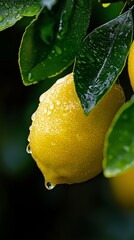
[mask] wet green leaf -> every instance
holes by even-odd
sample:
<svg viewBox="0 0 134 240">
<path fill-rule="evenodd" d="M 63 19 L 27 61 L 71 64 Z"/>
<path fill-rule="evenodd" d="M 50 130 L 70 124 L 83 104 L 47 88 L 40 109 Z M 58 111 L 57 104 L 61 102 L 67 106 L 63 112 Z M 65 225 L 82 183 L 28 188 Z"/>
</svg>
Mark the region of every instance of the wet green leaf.
<svg viewBox="0 0 134 240">
<path fill-rule="evenodd" d="M 117 175 L 132 167 L 134 167 L 134 98 L 133 98 L 124 105 L 123 105 L 115 117 L 110 128 L 109 129 L 106 137 L 104 153 L 104 160 L 103 164 L 104 170 L 104 175 L 107 177 L 112 177 Z"/>
<path fill-rule="evenodd" d="M 4 1 L 0 1 L 0 31 L 1 31 L 7 28 L 12 26 L 13 25 L 24 16 L 32 16 L 37 15 L 40 11 L 42 7 L 41 2 L 40 0 L 18 0 L 2 0 Z"/>
<path fill-rule="evenodd" d="M 123 69 L 124 65 L 125 65 L 132 38 L 133 24 L 133 20 L 131 10 L 130 10 L 111 21 L 95 29 L 92 33 L 88 35 L 84 42 L 83 47 L 81 51 L 77 57 L 74 68 L 74 74 L 76 89 L 79 97 L 81 101 L 83 107 L 86 114 L 92 109 L 109 89 L 115 81 Z"/>
<path fill-rule="evenodd" d="M 70 65 L 72 64 L 79 49 L 81 48 L 83 39 L 86 35 L 90 17 L 91 11 L 91 1 L 89 0 L 77 1 L 68 0 L 60 2 L 50 10 L 45 8 L 38 17 L 38 19 L 33 21 L 30 25 L 26 30 L 23 37 L 21 44 L 19 55 L 19 61 L 22 78 L 25 85 L 29 85 L 45 79 L 50 78 L 59 74 Z"/>
</svg>

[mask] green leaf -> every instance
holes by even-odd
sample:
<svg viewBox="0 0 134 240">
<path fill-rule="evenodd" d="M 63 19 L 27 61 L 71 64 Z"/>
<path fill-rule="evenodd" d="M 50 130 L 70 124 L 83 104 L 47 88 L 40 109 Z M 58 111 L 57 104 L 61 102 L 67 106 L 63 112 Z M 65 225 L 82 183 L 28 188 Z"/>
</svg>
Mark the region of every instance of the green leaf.
<svg viewBox="0 0 134 240">
<path fill-rule="evenodd" d="M 42 7 L 41 2 L 40 0 L 4 0 L 2 1 L 0 1 L 0 31 L 1 31 L 7 28 L 12 26 L 13 25 L 24 16 L 32 16 L 37 15 L 40 11 Z"/>
<path fill-rule="evenodd" d="M 133 20 L 131 11 L 130 10 L 111 21 L 95 29 L 92 33 L 88 35 L 84 42 L 83 48 L 77 57 L 74 68 L 74 75 L 76 90 L 81 101 L 83 107 L 86 114 L 93 108 L 114 83 L 121 72 L 126 62 L 127 57 L 131 42 L 132 38 L 133 24 Z"/>
<path fill-rule="evenodd" d="M 22 39 L 19 55 L 19 59 L 20 69 L 23 81 L 25 85 L 29 85 L 45 79 L 50 78 L 59 74 L 70 65 L 72 64 L 79 49 L 81 48 L 83 39 L 85 38 L 89 24 L 89 20 L 91 12 L 91 0 L 79 0 L 77 1 L 68 0 L 60 2 L 50 10 L 45 8 L 38 17 L 36 21 L 34 20 L 26 30 Z"/>
<path fill-rule="evenodd" d="M 107 177 L 112 177 L 117 175 L 132 167 L 134 167 L 134 98 L 130 100 L 125 104 L 124 104 L 116 115 L 107 133 L 105 141 L 104 154 L 103 169 L 104 167 L 104 175 Z"/>
</svg>

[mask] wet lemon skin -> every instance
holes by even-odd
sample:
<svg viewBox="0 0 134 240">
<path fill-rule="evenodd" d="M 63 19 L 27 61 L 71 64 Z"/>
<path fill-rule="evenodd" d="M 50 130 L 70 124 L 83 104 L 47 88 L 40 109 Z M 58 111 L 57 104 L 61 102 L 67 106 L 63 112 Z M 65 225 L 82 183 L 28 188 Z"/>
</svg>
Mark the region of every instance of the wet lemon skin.
<svg viewBox="0 0 134 240">
<path fill-rule="evenodd" d="M 32 124 L 29 137 L 31 151 L 33 157 L 44 176 L 46 181 L 50 182 L 54 185 L 64 183 L 70 184 L 84 182 L 94 177 L 102 171 L 103 148 L 105 135 L 108 128 L 115 114 L 123 103 L 124 103 L 125 99 L 123 91 L 120 85 L 114 85 L 111 89 L 89 114 L 87 117 L 85 115 L 76 92 L 72 73 L 57 81 L 47 92 L 40 96 L 40 102 L 38 107 L 32 118 L 33 118 Z"/>
<path fill-rule="evenodd" d="M 133 41 L 130 48 L 128 59 L 128 72 L 130 80 L 130 83 L 132 87 L 133 91 L 134 91 L 134 41 Z"/>
</svg>

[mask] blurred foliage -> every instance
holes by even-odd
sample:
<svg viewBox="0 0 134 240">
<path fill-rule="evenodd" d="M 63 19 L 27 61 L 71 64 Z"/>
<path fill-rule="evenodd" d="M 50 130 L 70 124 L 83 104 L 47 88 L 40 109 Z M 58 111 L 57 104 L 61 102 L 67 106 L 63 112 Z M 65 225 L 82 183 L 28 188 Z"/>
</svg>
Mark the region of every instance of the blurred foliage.
<svg viewBox="0 0 134 240">
<path fill-rule="evenodd" d="M 41 82 L 37 85 L 25 87 L 22 82 L 17 62 L 19 45 L 25 28 L 33 18 L 27 18 L 25 17 L 11 28 L 0 33 L 0 49 L 1 55 L 0 76 L 1 80 L 0 97 L 0 107 L 1 111 L 0 126 L 1 135 L 0 144 L 0 239 L 10 239 L 11 237 L 15 239 L 24 238 L 36 239 L 65 240 L 108 240 L 134 240 L 134 230 L 133 226 L 134 220 L 134 209 L 128 210 L 121 208 L 116 202 L 112 193 L 108 180 L 101 174 L 94 179 L 84 183 L 75 185 L 68 186 L 64 185 L 56 187 L 53 191 L 49 192 L 44 188 L 43 177 L 32 158 L 25 151 L 27 144 L 28 129 L 31 123 L 30 117 L 37 107 L 38 101 L 38 97 L 56 81 L 52 79 L 48 82 Z M 92 19 L 91 17 L 91 28 L 93 29 L 101 23 L 104 23 L 113 18 L 121 9 L 118 4 L 112 5 L 105 9 L 94 0 Z M 131 89 L 128 84 L 129 80 L 125 68 L 119 78 L 125 89 L 128 99 L 131 94 Z"/>
</svg>

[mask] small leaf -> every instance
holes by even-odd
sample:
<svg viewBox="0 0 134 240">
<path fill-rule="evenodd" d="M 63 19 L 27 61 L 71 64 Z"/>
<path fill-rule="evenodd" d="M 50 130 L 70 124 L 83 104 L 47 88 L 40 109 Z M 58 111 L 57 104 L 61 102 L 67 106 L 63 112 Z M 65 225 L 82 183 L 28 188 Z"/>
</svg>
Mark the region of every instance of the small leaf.
<svg viewBox="0 0 134 240">
<path fill-rule="evenodd" d="M 50 10 L 45 8 L 38 17 L 36 21 L 34 20 L 26 30 L 22 40 L 19 55 L 19 61 L 22 78 L 25 85 L 29 85 L 45 79 L 50 78 L 59 74 L 70 65 L 72 64 L 79 49 L 81 48 L 83 39 L 85 38 L 89 24 L 89 20 L 91 12 L 91 0 L 77 1 L 67 0 L 63 2 L 59 1 L 57 5 Z"/>
<path fill-rule="evenodd" d="M 131 11 L 130 10 L 111 21 L 95 29 L 92 33 L 88 35 L 84 42 L 83 47 L 80 52 L 76 59 L 74 70 L 74 75 L 76 90 L 81 101 L 83 107 L 86 114 L 92 109 L 109 89 L 116 80 L 119 75 L 123 69 L 124 65 L 125 65 L 132 38 L 133 24 L 133 20 Z"/>
<path fill-rule="evenodd" d="M 134 167 L 134 99 L 132 99 L 125 104 L 124 104 L 116 115 L 113 121 L 111 126 L 108 131 L 106 137 L 104 151 L 104 159 L 103 163 L 104 171 L 104 175 L 107 177 L 112 177 L 117 175 L 132 167 Z"/>
<path fill-rule="evenodd" d="M 7 28 L 12 26 L 13 25 L 24 16 L 32 16 L 37 15 L 40 11 L 42 7 L 41 2 L 40 0 L 18 0 L 2 0 L 4 1 L 0 1 L 0 31 L 1 31 Z"/>
</svg>

